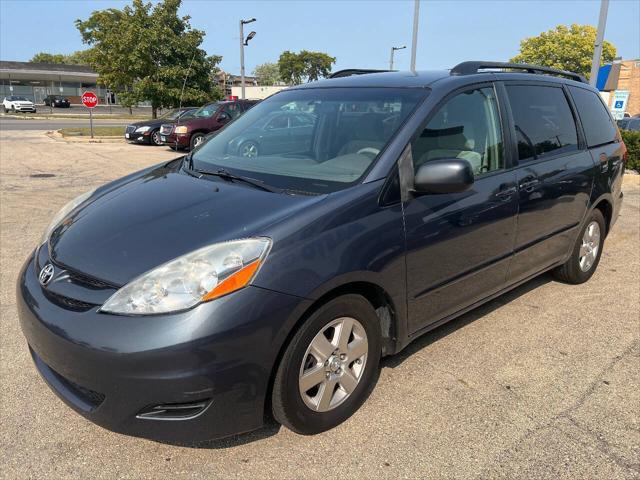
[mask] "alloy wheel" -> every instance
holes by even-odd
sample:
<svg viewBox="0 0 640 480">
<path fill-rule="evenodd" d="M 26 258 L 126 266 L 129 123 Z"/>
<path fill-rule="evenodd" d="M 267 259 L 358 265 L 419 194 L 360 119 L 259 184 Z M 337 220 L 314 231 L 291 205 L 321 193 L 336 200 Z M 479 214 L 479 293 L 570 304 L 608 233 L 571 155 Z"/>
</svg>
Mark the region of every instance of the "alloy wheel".
<svg viewBox="0 0 640 480">
<path fill-rule="evenodd" d="M 299 374 L 299 392 L 305 404 L 313 411 L 324 412 L 332 410 L 347 400 L 357 387 L 363 375 L 366 365 L 368 350 L 368 341 L 366 331 L 359 321 L 350 317 L 341 317 L 329 323 L 313 338 L 304 355 Z"/>
<path fill-rule="evenodd" d="M 591 268 L 597 258 L 600 245 L 600 227 L 598 223 L 592 220 L 587 227 L 583 235 L 582 242 L 579 253 L 579 265 L 582 271 L 585 272 Z"/>
<path fill-rule="evenodd" d="M 158 146 L 162 145 L 162 141 L 161 140 L 159 131 L 154 131 L 156 132 L 153 132 L 151 137 L 154 144 Z"/>
<path fill-rule="evenodd" d="M 242 157 L 249 158 L 253 158 L 257 157 L 258 153 L 258 148 L 256 144 L 251 142 L 247 142 L 241 146 L 241 150 L 240 152 Z"/>
</svg>

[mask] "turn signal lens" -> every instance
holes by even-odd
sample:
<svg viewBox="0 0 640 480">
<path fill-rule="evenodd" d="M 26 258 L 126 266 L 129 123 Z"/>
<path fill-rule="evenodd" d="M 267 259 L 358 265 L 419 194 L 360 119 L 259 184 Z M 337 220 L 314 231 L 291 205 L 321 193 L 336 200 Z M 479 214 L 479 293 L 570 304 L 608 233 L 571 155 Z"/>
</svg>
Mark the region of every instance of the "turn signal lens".
<svg viewBox="0 0 640 480">
<path fill-rule="evenodd" d="M 246 286 L 250 282 L 260 265 L 260 260 L 257 260 L 244 267 L 221 282 L 207 294 L 203 296 L 202 301 L 208 301 L 226 295 Z"/>
</svg>

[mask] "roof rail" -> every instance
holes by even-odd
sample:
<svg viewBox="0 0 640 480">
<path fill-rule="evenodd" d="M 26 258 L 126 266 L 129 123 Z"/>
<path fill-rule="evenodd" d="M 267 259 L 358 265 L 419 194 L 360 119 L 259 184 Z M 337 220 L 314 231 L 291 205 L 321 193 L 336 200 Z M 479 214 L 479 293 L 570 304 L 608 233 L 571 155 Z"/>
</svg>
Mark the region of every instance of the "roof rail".
<svg viewBox="0 0 640 480">
<path fill-rule="evenodd" d="M 364 74 L 377 73 L 390 72 L 393 70 L 387 70 L 365 69 L 344 69 L 330 74 L 328 78 L 337 78 L 346 77 L 354 75 L 360 75 Z"/>
<path fill-rule="evenodd" d="M 510 63 L 486 61 L 467 61 L 459 64 L 452 68 L 450 72 L 453 75 L 465 75 L 478 73 L 478 70 L 487 69 L 523 70 L 529 73 L 535 74 L 539 73 L 552 74 L 567 77 L 578 82 L 587 83 L 587 80 L 582 75 L 564 70 L 541 66 L 517 63 Z"/>
</svg>

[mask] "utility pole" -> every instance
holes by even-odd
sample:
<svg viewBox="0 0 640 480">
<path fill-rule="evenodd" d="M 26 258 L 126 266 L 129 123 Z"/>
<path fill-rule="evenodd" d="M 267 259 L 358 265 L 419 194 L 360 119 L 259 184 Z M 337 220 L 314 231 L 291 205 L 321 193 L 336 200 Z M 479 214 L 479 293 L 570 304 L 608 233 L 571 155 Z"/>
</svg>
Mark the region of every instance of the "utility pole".
<svg viewBox="0 0 640 480">
<path fill-rule="evenodd" d="M 403 46 L 399 47 L 391 47 L 390 59 L 389 64 L 389 70 L 393 70 L 394 68 L 394 52 L 398 50 L 405 49 L 406 47 L 407 46 Z"/>
<path fill-rule="evenodd" d="M 255 36 L 255 31 L 250 34 L 245 41 L 243 29 L 244 25 L 257 21 L 253 18 L 248 20 L 240 20 L 239 29 L 240 27 L 240 59 L 241 81 L 241 98 L 245 100 L 245 76 L 244 53 L 244 46 L 248 45 L 248 41 Z"/>
<path fill-rule="evenodd" d="M 606 23 L 608 10 L 609 0 L 601 0 L 599 19 L 595 43 L 590 76 L 590 84 L 595 87 L 597 82 L 597 78 L 600 66 Z"/>
<path fill-rule="evenodd" d="M 417 41 L 418 30 L 419 16 L 419 0 L 414 0 L 414 11 L 413 26 L 412 41 L 411 58 L 410 69 L 415 72 Z"/>
</svg>

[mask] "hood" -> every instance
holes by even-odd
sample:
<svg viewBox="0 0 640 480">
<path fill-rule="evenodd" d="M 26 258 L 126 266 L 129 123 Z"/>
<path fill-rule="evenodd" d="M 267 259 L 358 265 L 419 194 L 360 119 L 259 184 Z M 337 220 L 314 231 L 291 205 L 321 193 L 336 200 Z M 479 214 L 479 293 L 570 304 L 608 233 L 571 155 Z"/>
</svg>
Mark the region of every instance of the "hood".
<svg viewBox="0 0 640 480">
<path fill-rule="evenodd" d="M 148 126 L 152 128 L 159 127 L 163 124 L 171 123 L 175 123 L 176 122 L 172 120 L 162 119 L 151 119 L 147 120 L 137 122 L 128 124 L 137 128 L 144 126 Z"/>
<path fill-rule="evenodd" d="M 123 285 L 144 272 L 179 256 L 213 243 L 259 235 L 269 235 L 269 226 L 324 198 L 271 193 L 220 179 L 198 179 L 176 169 L 162 166 L 142 173 L 99 189 L 88 203 L 68 217 L 53 232 L 50 239 L 51 258 L 58 263 L 77 271 L 116 285 Z"/>
</svg>

